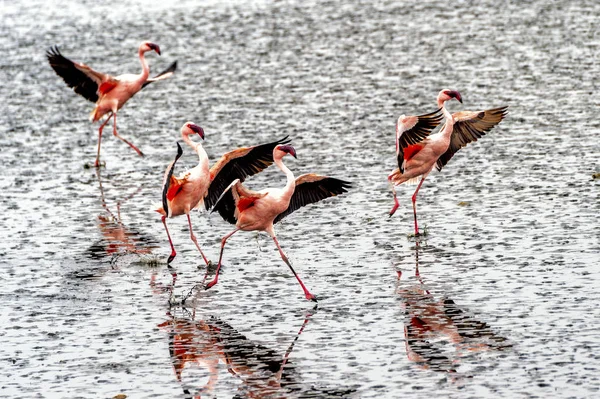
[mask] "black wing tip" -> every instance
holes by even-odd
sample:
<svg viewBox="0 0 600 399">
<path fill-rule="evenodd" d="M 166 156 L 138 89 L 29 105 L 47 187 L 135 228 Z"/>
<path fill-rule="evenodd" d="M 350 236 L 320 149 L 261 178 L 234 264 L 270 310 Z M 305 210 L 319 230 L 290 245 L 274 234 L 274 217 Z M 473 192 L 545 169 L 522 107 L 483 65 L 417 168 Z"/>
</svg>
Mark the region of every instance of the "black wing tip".
<svg viewBox="0 0 600 399">
<path fill-rule="evenodd" d="M 351 182 L 335 178 L 329 177 L 328 176 L 326 183 L 326 184 L 331 186 L 327 188 L 336 195 L 342 194 L 348 192 L 348 190 L 353 188 L 353 183 Z"/>
<path fill-rule="evenodd" d="M 421 124 L 422 123 L 426 123 L 428 127 L 430 127 L 434 128 L 440 123 L 441 123 L 444 118 L 444 116 L 442 112 L 442 108 L 438 108 L 438 109 L 432 112 L 426 114 L 418 115 L 417 117 Z"/>
<path fill-rule="evenodd" d="M 286 135 L 284 138 L 280 139 L 275 142 L 273 142 L 277 145 L 288 144 L 292 141 L 289 137 L 289 135 Z"/>
<path fill-rule="evenodd" d="M 341 187 L 345 189 L 349 189 L 353 188 L 353 183 L 351 182 L 339 179 L 336 179 L 338 183 Z"/>
<path fill-rule="evenodd" d="M 437 118 L 443 118 L 442 108 L 437 108 L 435 111 L 425 114 L 417 116 L 420 118 L 434 117 Z"/>
<path fill-rule="evenodd" d="M 501 114 L 503 117 L 507 115 L 509 106 L 507 105 L 505 106 L 500 106 L 502 107 L 493 108 L 486 111 L 495 114 Z"/>
<path fill-rule="evenodd" d="M 59 58 L 64 58 L 64 57 L 61 53 L 57 45 L 53 45 L 55 46 L 51 46 L 47 51 L 46 49 L 46 56 L 50 62 L 51 60 L 61 57 Z"/>
<path fill-rule="evenodd" d="M 163 75 L 169 73 L 174 73 L 177 69 L 177 67 L 178 63 L 176 59 L 167 69 L 163 71 L 155 77 L 155 78 Z"/>
<path fill-rule="evenodd" d="M 180 142 L 176 142 L 177 146 L 177 151 L 176 160 L 180 158 L 182 156 L 183 152 L 183 150 L 180 144 L 178 143 Z"/>
</svg>

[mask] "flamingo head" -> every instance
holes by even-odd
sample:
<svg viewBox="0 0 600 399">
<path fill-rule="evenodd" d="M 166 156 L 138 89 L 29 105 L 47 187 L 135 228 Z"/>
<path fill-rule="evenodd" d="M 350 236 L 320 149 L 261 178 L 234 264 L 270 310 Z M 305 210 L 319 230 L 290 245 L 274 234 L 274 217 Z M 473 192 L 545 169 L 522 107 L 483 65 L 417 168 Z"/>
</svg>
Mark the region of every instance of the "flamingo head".
<svg viewBox="0 0 600 399">
<path fill-rule="evenodd" d="M 159 55 L 161 55 L 160 47 L 158 45 L 151 42 L 146 41 L 141 44 L 139 50 L 144 53 L 150 51 L 154 51 Z"/>
<path fill-rule="evenodd" d="M 182 135 L 186 135 L 187 136 L 195 134 L 198 134 L 201 138 L 203 141 L 205 137 L 203 128 L 191 122 L 187 122 L 182 126 L 181 131 Z"/>
<path fill-rule="evenodd" d="M 284 145 L 279 145 L 275 147 L 274 152 L 274 158 L 280 159 L 284 157 L 287 153 L 291 155 L 295 158 L 297 158 L 296 153 L 296 151 L 292 145 L 286 144 Z"/>
<path fill-rule="evenodd" d="M 459 92 L 454 90 L 444 89 L 438 94 L 438 103 L 443 103 L 450 100 L 454 98 L 461 103 L 462 103 L 462 97 Z"/>
</svg>

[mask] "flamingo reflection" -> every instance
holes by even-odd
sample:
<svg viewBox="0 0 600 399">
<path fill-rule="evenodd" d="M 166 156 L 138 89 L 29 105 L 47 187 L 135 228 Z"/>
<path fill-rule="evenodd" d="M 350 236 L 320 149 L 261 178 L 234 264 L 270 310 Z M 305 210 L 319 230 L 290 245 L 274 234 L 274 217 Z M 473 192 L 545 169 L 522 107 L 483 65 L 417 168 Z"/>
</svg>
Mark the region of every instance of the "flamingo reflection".
<svg viewBox="0 0 600 399">
<path fill-rule="evenodd" d="M 415 253 L 416 261 L 415 278 L 401 282 L 401 272 L 398 272 L 398 285 L 397 292 L 403 303 L 405 314 L 405 324 L 404 328 L 405 342 L 408 359 L 422 368 L 440 372 L 455 373 L 462 357 L 467 353 L 486 350 L 503 350 L 512 346 L 506 338 L 496 334 L 487 323 L 477 320 L 466 311 L 460 307 L 451 299 L 444 297 L 437 299 L 432 295 L 428 287 L 420 276 L 418 259 L 420 247 L 417 240 Z"/>
<path fill-rule="evenodd" d="M 152 239 L 143 235 L 136 230 L 126 227 L 123 223 L 121 217 L 121 206 L 140 192 L 143 186 L 140 186 L 122 200 L 117 201 L 116 208 L 116 214 L 109 208 L 107 204 L 100 170 L 96 169 L 96 174 L 99 184 L 101 204 L 104 209 L 104 213 L 97 216 L 98 226 L 103 237 L 102 241 L 94 243 L 88 250 L 91 257 L 96 258 L 102 258 L 106 256 L 117 256 L 127 254 L 150 254 L 155 245 L 152 245 Z"/>
<path fill-rule="evenodd" d="M 247 338 L 228 323 L 212 315 L 200 320 L 194 320 L 195 316 L 184 308 L 180 307 L 172 310 L 183 315 L 177 316 L 169 311 L 169 320 L 160 324 L 159 328 L 169 333 L 169 349 L 176 377 L 188 398 L 199 398 L 203 395 L 212 396 L 219 379 L 219 363 L 224 364 L 230 374 L 241 382 L 235 398 L 296 397 L 347 397 L 353 390 L 340 390 L 324 388 L 304 387 L 297 368 L 289 359 L 295 345 L 308 323 L 311 316 L 316 310 L 316 305 L 312 312 L 307 313 L 294 339 L 283 354 Z M 200 383 L 198 388 L 190 389 L 188 384 L 182 382 L 186 377 L 183 370 L 199 367 L 204 369 L 209 376 Z"/>
</svg>

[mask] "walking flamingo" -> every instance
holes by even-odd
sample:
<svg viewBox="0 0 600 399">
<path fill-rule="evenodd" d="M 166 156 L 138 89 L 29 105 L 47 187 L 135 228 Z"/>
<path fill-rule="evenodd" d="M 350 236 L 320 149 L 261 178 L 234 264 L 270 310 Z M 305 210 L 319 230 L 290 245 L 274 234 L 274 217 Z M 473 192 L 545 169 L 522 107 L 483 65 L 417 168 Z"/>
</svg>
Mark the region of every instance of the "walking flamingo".
<svg viewBox="0 0 600 399">
<path fill-rule="evenodd" d="M 159 46 L 153 43 L 145 41 L 139 47 L 138 52 L 143 71 L 139 74 L 124 74 L 115 77 L 96 71 L 84 64 L 74 62 L 62 55 L 56 45 L 50 49 L 46 54 L 51 67 L 75 92 L 90 101 L 95 102 L 96 106 L 90 115 L 90 120 L 94 122 L 99 121 L 103 116 L 108 115 L 106 119 L 99 127 L 97 156 L 94 167 L 99 167 L 101 141 L 103 128 L 113 116 L 113 134 L 132 148 L 142 157 L 143 153 L 133 144 L 118 134 L 116 120 L 118 110 L 132 97 L 143 88 L 153 82 L 170 77 L 176 69 L 177 65 L 176 61 L 168 68 L 153 78 L 149 78 L 149 67 L 145 58 L 145 52 L 154 51 L 159 55 L 161 54 Z"/>
<path fill-rule="evenodd" d="M 415 235 L 419 235 L 416 210 L 416 200 L 419 190 L 425 179 L 436 165 L 439 172 L 459 149 L 483 136 L 501 121 L 507 114 L 507 106 L 480 111 L 462 111 L 451 114 L 445 107 L 445 103 L 453 98 L 462 103 L 462 98 L 459 92 L 452 90 L 444 89 L 438 94 L 437 103 L 439 109 L 435 112 L 419 116 L 400 116 L 396 126 L 396 147 L 398 167 L 387 177 L 391 184 L 394 197 L 394 205 L 390 213 L 391 217 L 399 206 L 396 195 L 395 186 L 407 182 L 416 182 L 420 178 L 418 185 L 412 197 L 414 220 Z M 429 134 L 442 121 L 442 114 L 446 121 L 439 133 Z"/>
<path fill-rule="evenodd" d="M 187 122 L 181 127 L 182 140 L 197 153 L 199 158 L 198 165 L 177 178 L 173 176 L 174 166 L 183 153 L 181 146 L 177 143 L 178 151 L 176 157 L 166 170 L 163 182 L 162 207 L 156 209 L 162 216 L 162 220 L 169 240 L 172 252 L 167 261 L 168 264 L 175 258 L 176 252 L 166 224 L 167 217 L 171 218 L 185 214 L 187 217 L 191 238 L 208 266 L 209 262 L 200 247 L 193 232 L 189 211 L 204 206 L 209 209 L 213 206 L 224 189 L 235 179 L 243 180 L 247 177 L 256 174 L 273 163 L 272 152 L 277 145 L 289 142 L 287 137 L 278 141 L 251 147 L 239 148 L 224 154 L 214 166 L 209 169 L 209 162 L 207 154 L 200 143 L 193 142 L 189 136 L 197 134 L 204 140 L 204 132 L 202 128 L 191 122 Z"/>
<path fill-rule="evenodd" d="M 305 174 L 294 180 L 294 173 L 283 164 L 282 159 L 285 155 L 289 154 L 296 158 L 296 150 L 288 144 L 275 147 L 273 151 L 274 162 L 287 177 L 287 183 L 283 189 L 271 188 L 256 192 L 249 190 L 242 185 L 240 180 L 235 180 L 223 193 L 214 207 L 225 220 L 235 225 L 236 229 L 222 238 L 219 260 L 214 279 L 205 287 L 208 289 L 217 284 L 222 260 L 225 243 L 231 236 L 240 230 L 249 231 L 264 231 L 272 237 L 279 251 L 281 257 L 293 273 L 303 290 L 307 300 L 317 301 L 316 297 L 309 292 L 293 268 L 278 242 L 274 229 L 274 224 L 301 207 L 346 192 L 351 183 L 339 179 L 313 174 Z"/>
</svg>

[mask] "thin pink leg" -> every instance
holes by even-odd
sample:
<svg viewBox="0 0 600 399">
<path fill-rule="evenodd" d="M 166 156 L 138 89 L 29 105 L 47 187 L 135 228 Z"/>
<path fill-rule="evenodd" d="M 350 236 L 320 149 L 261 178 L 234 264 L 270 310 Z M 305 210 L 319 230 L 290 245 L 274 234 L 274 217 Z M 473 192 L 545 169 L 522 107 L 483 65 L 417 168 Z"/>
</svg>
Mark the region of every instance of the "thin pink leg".
<svg viewBox="0 0 600 399">
<path fill-rule="evenodd" d="M 310 293 L 303 283 L 298 275 L 293 268 L 289 261 L 287 257 L 284 253 L 278 242 L 277 238 L 273 235 L 273 239 L 276 245 L 283 260 L 288 266 L 294 275 L 301 286 L 305 294 L 306 299 L 312 301 L 317 302 L 317 297 Z"/>
<path fill-rule="evenodd" d="M 172 251 L 167 261 L 167 263 L 171 263 L 171 262 L 176 256 L 176 252 L 169 233 L 166 222 L 166 216 L 162 216 L 162 222 L 165 228 L 169 241 Z"/>
<path fill-rule="evenodd" d="M 94 165 L 97 169 L 100 165 L 99 161 L 100 155 L 101 141 L 103 129 L 110 119 L 110 115 L 109 115 L 106 120 L 102 123 L 100 127 L 99 126 L 98 140 L 97 157 Z"/>
<path fill-rule="evenodd" d="M 113 132 L 114 136 L 115 136 L 127 144 L 139 154 L 137 155 L 144 156 L 144 155 L 137 147 L 127 140 L 118 134 L 117 130 L 116 119 L 117 113 L 113 112 L 114 119 L 113 126 Z"/>
<path fill-rule="evenodd" d="M 220 271 L 223 253 L 224 247 L 227 240 L 228 239 L 240 229 L 236 227 L 236 229 L 222 238 L 221 243 L 221 247 L 219 259 L 214 279 L 206 285 L 205 289 L 207 290 L 218 283 L 219 271 Z M 207 270 L 207 275 L 208 273 L 208 268 Z M 205 278 L 206 280 L 206 275 Z"/>
<path fill-rule="evenodd" d="M 195 243 L 196 246 L 204 260 L 207 266 L 208 266 L 209 262 L 207 258 L 201 249 L 199 245 L 193 232 L 191 220 L 189 213 L 187 215 L 189 225 L 190 235 L 191 240 Z"/>
<path fill-rule="evenodd" d="M 395 188 L 395 187 L 392 182 L 392 188 L 394 204 L 393 208 L 391 209 L 389 213 L 389 217 L 390 217 L 395 213 L 399 206 L 399 203 L 397 199 L 397 194 Z"/>
<path fill-rule="evenodd" d="M 413 210 L 414 214 L 414 218 L 415 236 L 419 235 L 418 223 L 417 223 L 416 202 L 417 194 L 427 175 L 424 175 L 417 187 L 412 197 Z"/>
</svg>

